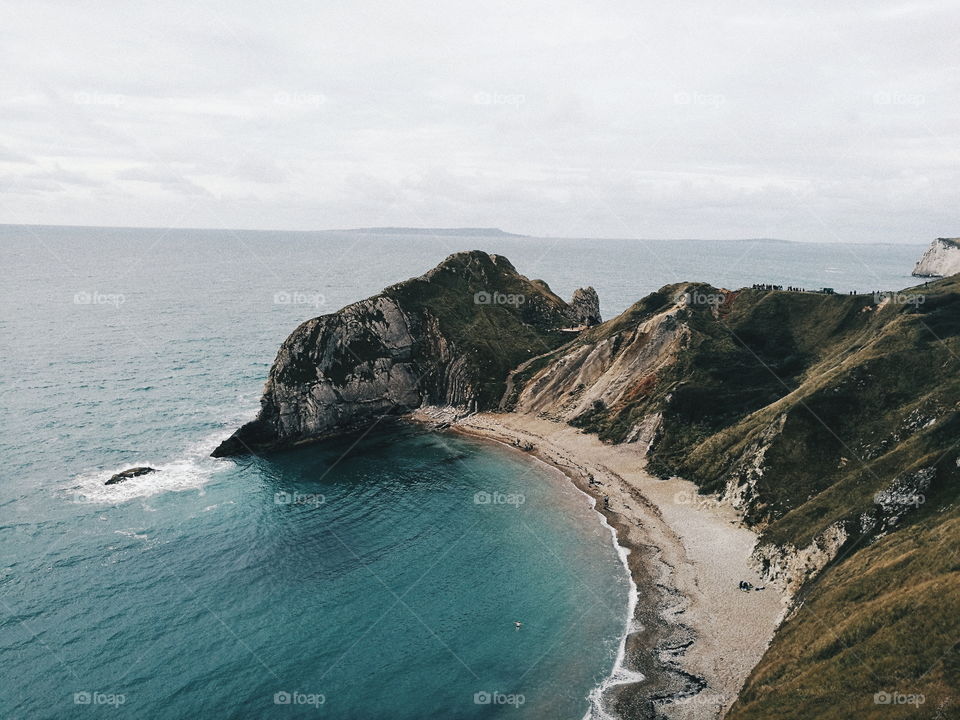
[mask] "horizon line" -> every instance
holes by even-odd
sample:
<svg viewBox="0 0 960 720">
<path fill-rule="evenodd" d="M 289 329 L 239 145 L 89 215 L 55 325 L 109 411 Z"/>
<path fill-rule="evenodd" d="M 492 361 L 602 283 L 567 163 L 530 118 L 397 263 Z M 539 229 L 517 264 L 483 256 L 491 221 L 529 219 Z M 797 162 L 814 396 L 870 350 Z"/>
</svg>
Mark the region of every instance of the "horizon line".
<svg viewBox="0 0 960 720">
<path fill-rule="evenodd" d="M 0 222 L 1 228 L 66 228 L 75 229 L 189 231 L 308 234 L 313 233 L 348 233 L 387 234 L 392 231 L 414 234 L 418 231 L 425 235 L 447 232 L 480 231 L 492 231 L 491 237 L 498 236 L 517 239 L 546 240 L 636 241 L 673 241 L 758 242 L 772 242 L 796 244 L 910 245 L 932 243 L 936 238 L 927 241 L 879 242 L 864 241 L 808 240 L 797 240 L 774 237 L 698 237 L 686 236 L 664 237 L 621 237 L 538 235 L 509 232 L 495 226 L 480 227 L 476 226 L 440 227 L 400 226 L 369 226 L 349 228 L 297 229 L 212 227 L 145 225 L 105 225 L 50 223 L 26 223 Z"/>
</svg>

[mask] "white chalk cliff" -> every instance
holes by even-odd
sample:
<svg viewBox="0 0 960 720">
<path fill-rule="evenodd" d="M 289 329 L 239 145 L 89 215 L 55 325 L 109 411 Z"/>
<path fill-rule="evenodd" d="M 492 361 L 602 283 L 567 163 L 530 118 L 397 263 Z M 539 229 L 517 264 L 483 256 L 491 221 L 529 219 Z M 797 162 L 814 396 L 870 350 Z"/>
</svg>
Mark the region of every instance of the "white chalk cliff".
<svg viewBox="0 0 960 720">
<path fill-rule="evenodd" d="M 925 252 L 913 270 L 912 275 L 919 277 L 945 277 L 960 273 L 960 238 L 937 238 Z"/>
</svg>

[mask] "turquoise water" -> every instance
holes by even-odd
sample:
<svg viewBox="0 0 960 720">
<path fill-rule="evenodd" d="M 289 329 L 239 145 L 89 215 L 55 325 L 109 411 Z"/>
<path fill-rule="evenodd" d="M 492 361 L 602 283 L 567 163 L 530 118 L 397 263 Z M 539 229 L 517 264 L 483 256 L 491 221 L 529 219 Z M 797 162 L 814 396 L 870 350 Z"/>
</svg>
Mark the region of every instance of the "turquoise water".
<svg viewBox="0 0 960 720">
<path fill-rule="evenodd" d="M 922 247 L 802 246 L 776 243 L 624 242 L 412 237 L 398 239 L 340 234 L 0 227 L 0 261 L 5 272 L 0 292 L 0 629 L 0 718 L 70 718 L 111 711 L 136 717 L 579 718 L 588 710 L 587 696 L 613 667 L 625 620 L 630 585 L 606 529 L 580 493 L 550 470 L 523 455 L 469 439 L 412 430 L 366 438 L 344 456 L 350 444 L 316 445 L 263 460 L 217 461 L 206 456 L 219 440 L 252 414 L 276 347 L 297 324 L 430 268 L 452 251 L 477 247 L 505 254 L 528 276 L 545 278 L 564 297 L 584 283 L 597 287 L 608 317 L 666 281 L 701 279 L 728 286 L 763 282 L 869 290 L 902 287 Z M 113 471 L 146 463 L 161 471 L 108 488 L 102 484 Z M 477 503 L 477 493 L 492 493 L 504 503 Z"/>
</svg>

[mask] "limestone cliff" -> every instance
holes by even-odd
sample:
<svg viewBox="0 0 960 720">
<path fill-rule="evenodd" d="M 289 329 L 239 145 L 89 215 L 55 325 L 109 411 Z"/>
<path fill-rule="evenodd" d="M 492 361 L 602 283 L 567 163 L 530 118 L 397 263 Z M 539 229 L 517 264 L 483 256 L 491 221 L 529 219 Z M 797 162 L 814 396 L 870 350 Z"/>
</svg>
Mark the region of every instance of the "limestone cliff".
<svg viewBox="0 0 960 720">
<path fill-rule="evenodd" d="M 914 268 L 912 275 L 919 277 L 945 277 L 960 273 L 960 238 L 937 238 L 925 252 Z"/>
<path fill-rule="evenodd" d="M 427 274 L 387 288 L 381 294 L 301 324 L 284 342 L 269 373 L 257 419 L 242 427 L 214 451 L 214 456 L 226 456 L 280 447 L 361 428 L 387 416 L 401 415 L 425 404 L 453 406 L 468 409 L 491 407 L 499 399 L 508 370 L 523 361 L 569 341 L 572 335 L 562 329 L 582 322 L 583 304 L 573 307 L 562 300 L 542 281 L 532 281 L 519 274 L 505 257 L 475 251 L 454 254 Z"/>
</svg>

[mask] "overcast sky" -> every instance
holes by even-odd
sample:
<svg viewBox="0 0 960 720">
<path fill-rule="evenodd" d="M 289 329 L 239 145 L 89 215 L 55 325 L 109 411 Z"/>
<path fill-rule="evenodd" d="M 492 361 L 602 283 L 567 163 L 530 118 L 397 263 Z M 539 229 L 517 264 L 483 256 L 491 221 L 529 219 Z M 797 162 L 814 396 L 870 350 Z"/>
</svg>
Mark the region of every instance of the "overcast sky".
<svg viewBox="0 0 960 720">
<path fill-rule="evenodd" d="M 0 223 L 312 229 L 376 226 L 496 226 L 519 233 L 582 237 L 776 237 L 795 240 L 919 242 L 960 232 L 960 7 L 955 0 L 903 2 L 557 2 L 326 2 L 289 2 L 165 3 L 0 1 L 0 113 Z"/>
</svg>

